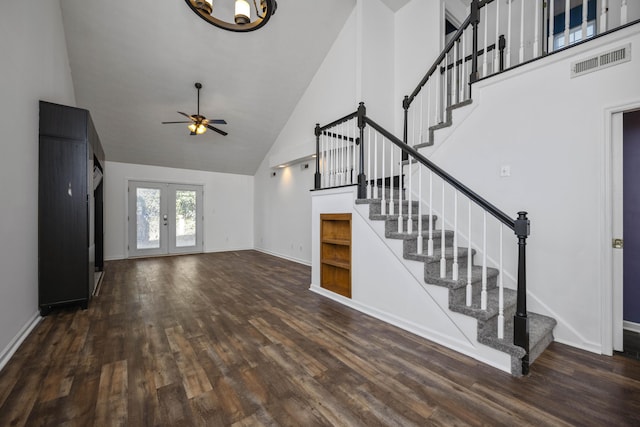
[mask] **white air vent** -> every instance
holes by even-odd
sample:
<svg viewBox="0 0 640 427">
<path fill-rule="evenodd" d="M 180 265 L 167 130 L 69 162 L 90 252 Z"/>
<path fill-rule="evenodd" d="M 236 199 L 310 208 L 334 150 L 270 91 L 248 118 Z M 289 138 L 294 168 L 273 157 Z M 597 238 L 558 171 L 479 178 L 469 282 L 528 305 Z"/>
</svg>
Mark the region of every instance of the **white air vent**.
<svg viewBox="0 0 640 427">
<path fill-rule="evenodd" d="M 615 65 L 630 61 L 631 59 L 631 43 L 612 50 L 598 54 L 586 59 L 575 62 L 571 64 L 571 78 L 575 77 L 605 68 Z"/>
</svg>

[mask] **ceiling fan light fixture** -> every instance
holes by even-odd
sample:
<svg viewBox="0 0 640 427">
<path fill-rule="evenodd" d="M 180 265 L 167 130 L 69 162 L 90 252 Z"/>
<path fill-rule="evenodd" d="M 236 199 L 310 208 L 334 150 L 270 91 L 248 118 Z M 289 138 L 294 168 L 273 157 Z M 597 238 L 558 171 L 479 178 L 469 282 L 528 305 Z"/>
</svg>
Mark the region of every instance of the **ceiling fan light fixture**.
<svg viewBox="0 0 640 427">
<path fill-rule="evenodd" d="M 201 123 L 192 123 L 188 125 L 188 127 L 189 131 L 193 134 L 195 134 L 199 135 L 204 134 L 207 130 L 206 126 Z"/>
<path fill-rule="evenodd" d="M 251 22 L 251 11 L 250 6 L 247 0 L 235 0 L 235 23 L 239 25 L 245 25 Z"/>
<path fill-rule="evenodd" d="M 195 0 L 193 3 L 196 8 L 210 15 L 213 13 L 213 0 Z"/>
<path fill-rule="evenodd" d="M 213 0 L 185 0 L 188 6 L 201 18 L 213 25 L 219 28 L 234 32 L 248 32 L 256 30 L 266 25 L 270 18 L 274 15 L 277 8 L 277 4 L 276 0 L 215 0 L 219 2 L 226 2 L 225 7 L 216 7 L 216 13 L 213 12 Z M 230 18 L 230 6 L 235 3 L 234 12 L 234 17 L 232 21 L 226 19 Z"/>
</svg>

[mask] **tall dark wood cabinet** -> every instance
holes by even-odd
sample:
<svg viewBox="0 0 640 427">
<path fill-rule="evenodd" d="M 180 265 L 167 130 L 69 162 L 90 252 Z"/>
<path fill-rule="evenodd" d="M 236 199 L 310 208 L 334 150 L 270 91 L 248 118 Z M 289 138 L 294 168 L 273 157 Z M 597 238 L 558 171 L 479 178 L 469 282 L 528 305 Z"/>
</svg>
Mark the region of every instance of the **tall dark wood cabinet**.
<svg viewBox="0 0 640 427">
<path fill-rule="evenodd" d="M 96 284 L 96 271 L 103 270 L 103 194 L 104 153 L 88 110 L 40 101 L 39 154 L 39 248 L 38 255 L 39 277 L 39 310 L 43 316 L 56 306 L 78 304 L 86 309 Z"/>
</svg>

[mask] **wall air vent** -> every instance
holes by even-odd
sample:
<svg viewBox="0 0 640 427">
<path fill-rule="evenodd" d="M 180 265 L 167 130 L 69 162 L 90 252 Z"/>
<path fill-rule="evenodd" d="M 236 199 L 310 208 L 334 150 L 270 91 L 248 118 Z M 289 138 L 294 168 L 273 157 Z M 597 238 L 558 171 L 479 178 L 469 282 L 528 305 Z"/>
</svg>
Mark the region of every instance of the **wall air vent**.
<svg viewBox="0 0 640 427">
<path fill-rule="evenodd" d="M 631 44 L 628 44 L 609 51 L 598 54 L 582 60 L 571 63 L 571 78 L 586 74 L 590 72 L 596 71 L 615 65 L 631 61 Z"/>
</svg>

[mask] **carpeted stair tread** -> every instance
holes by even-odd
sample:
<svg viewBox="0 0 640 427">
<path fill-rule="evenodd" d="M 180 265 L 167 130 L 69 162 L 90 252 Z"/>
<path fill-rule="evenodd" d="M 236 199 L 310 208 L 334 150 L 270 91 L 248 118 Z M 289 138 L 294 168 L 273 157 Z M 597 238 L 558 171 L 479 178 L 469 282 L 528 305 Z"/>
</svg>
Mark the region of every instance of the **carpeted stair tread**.
<svg viewBox="0 0 640 427">
<path fill-rule="evenodd" d="M 478 341 L 483 344 L 504 352 L 512 356 L 512 375 L 521 376 L 521 360 L 525 353 L 524 349 L 513 344 L 513 330 L 514 324 L 512 316 L 505 316 L 504 339 L 497 338 L 497 324 L 493 325 L 489 328 L 479 328 L 478 333 Z M 551 341 L 553 341 L 553 330 L 557 323 L 553 318 L 535 313 L 529 312 L 527 314 L 529 321 L 529 344 L 530 348 L 529 363 L 533 363 Z"/>
<path fill-rule="evenodd" d="M 418 149 L 423 147 L 432 146 L 434 143 L 434 132 L 439 129 L 450 127 L 452 124 L 452 110 L 463 107 L 472 103 L 471 99 L 466 100 L 450 106 L 446 109 L 446 120 L 435 125 L 429 127 L 428 131 L 429 135 L 428 141 L 413 145 L 413 148 Z"/>
<path fill-rule="evenodd" d="M 450 303 L 449 308 L 453 311 L 475 318 L 482 321 L 486 321 L 498 315 L 499 288 L 494 288 L 487 291 L 487 310 L 481 310 L 481 304 L 480 295 L 478 295 L 472 299 L 472 305 L 468 307 L 464 302 L 453 304 Z M 517 293 L 514 289 L 503 288 L 504 302 L 504 308 L 506 313 L 508 307 L 514 306 L 516 303 Z"/>
<path fill-rule="evenodd" d="M 425 283 L 441 286 L 445 286 L 453 290 L 465 288 L 467 284 L 467 270 L 465 265 L 465 269 L 459 269 L 459 276 L 458 280 L 452 280 L 452 270 L 448 268 L 445 278 L 440 278 L 439 275 L 434 276 L 432 275 L 425 275 Z M 482 266 L 472 266 L 472 273 L 471 280 L 472 286 L 482 282 Z M 487 281 L 495 283 L 494 279 L 498 278 L 499 272 L 497 269 L 487 267 Z M 490 286 L 495 286 L 495 284 Z"/>
<path fill-rule="evenodd" d="M 409 217 L 407 200 L 403 198 L 402 217 L 404 221 L 402 234 L 397 232 L 398 220 L 398 199 L 394 200 L 395 210 L 393 215 L 381 215 L 381 199 L 372 199 L 356 200 L 356 204 L 369 204 L 369 220 L 385 221 L 385 238 L 403 240 L 403 258 L 424 263 L 424 280 L 426 284 L 440 286 L 449 288 L 449 310 L 478 319 L 477 338 L 478 342 L 510 355 L 512 375 L 521 376 L 522 364 L 521 360 L 525 353 L 524 349 L 513 345 L 513 318 L 516 309 L 517 291 L 507 288 L 503 288 L 505 339 L 497 339 L 499 290 L 497 286 L 499 270 L 487 267 L 487 310 L 480 309 L 482 285 L 482 266 L 473 265 L 473 260 L 476 250 L 472 249 L 471 258 L 472 266 L 471 270 L 472 304 L 466 307 L 468 247 L 462 246 L 457 247 L 458 267 L 458 280 L 452 280 L 453 256 L 453 230 L 444 230 L 445 246 L 446 274 L 445 278 L 440 278 L 442 230 L 434 227 L 432 234 L 434 249 L 432 256 L 426 255 L 429 238 L 428 231 L 429 215 L 422 213 L 423 253 L 417 254 L 418 238 L 418 230 L 417 223 L 419 215 L 416 201 L 412 201 L 413 205 L 411 216 L 412 224 L 412 233 L 407 232 Z M 530 364 L 536 359 L 553 340 L 553 329 L 557 323 L 553 318 L 529 312 Z M 437 217 L 432 215 L 432 224 L 436 223 Z M 385 200 L 388 208 L 389 199 Z"/>
<path fill-rule="evenodd" d="M 397 222 L 398 214 L 397 212 L 392 215 L 388 214 L 384 214 L 377 213 L 369 215 L 369 219 L 379 221 L 396 220 Z M 428 224 L 429 218 L 429 214 L 422 214 L 423 228 L 423 235 L 425 231 L 425 225 Z M 411 219 L 417 221 L 419 217 L 419 214 L 415 212 L 412 212 Z M 405 222 L 408 220 L 408 212 L 403 212 L 402 217 Z M 433 224 L 437 220 L 437 216 L 433 214 Z"/>
<path fill-rule="evenodd" d="M 401 233 L 394 231 L 387 233 L 385 233 L 385 237 L 398 240 L 410 240 L 412 239 L 417 240 L 418 234 L 417 230 L 414 228 L 413 232 L 409 233 L 405 231 Z M 439 229 L 437 230 L 433 230 L 432 234 L 432 238 L 439 241 L 441 236 L 441 230 Z M 445 238 L 453 238 L 453 231 L 449 230 L 445 230 Z M 428 242 L 428 231 L 426 234 L 423 229 L 423 239 L 424 243 Z M 426 244 L 424 248 L 425 253 L 426 251 Z M 434 247 L 434 254 L 436 249 Z"/>
</svg>

